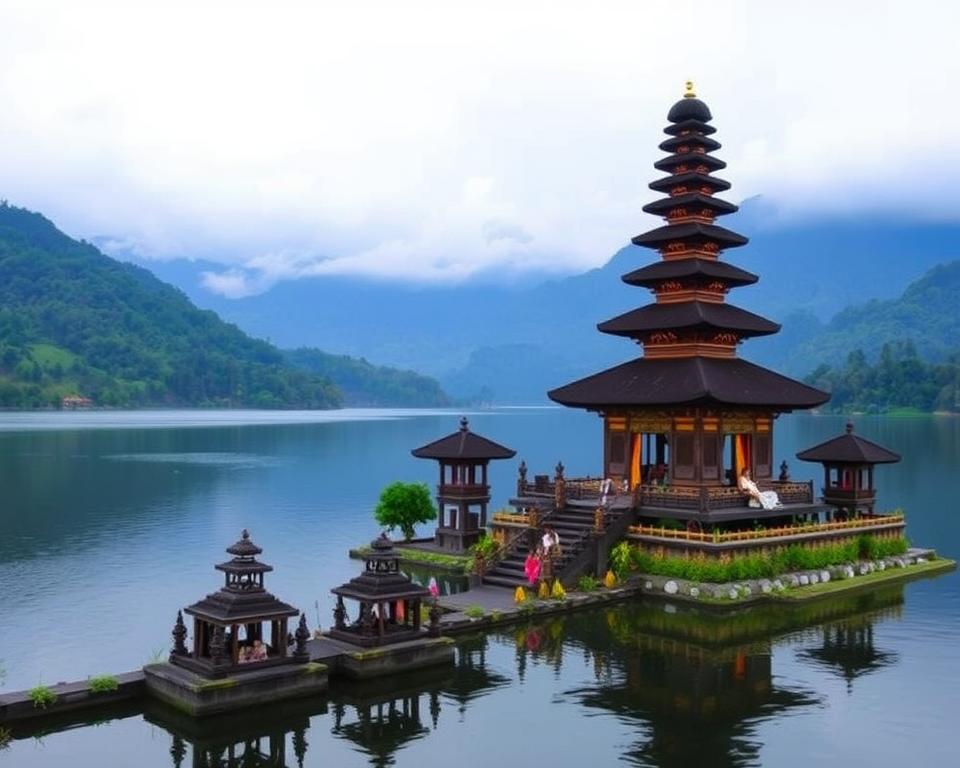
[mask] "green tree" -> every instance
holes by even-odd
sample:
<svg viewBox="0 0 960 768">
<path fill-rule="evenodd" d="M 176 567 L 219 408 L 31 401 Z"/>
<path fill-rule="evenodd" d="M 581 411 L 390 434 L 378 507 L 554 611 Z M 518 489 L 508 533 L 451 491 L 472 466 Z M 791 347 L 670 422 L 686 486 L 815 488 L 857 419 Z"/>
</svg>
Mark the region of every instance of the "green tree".
<svg viewBox="0 0 960 768">
<path fill-rule="evenodd" d="M 387 486 L 381 493 L 374 515 L 377 522 L 391 531 L 398 527 L 408 541 L 413 538 L 415 525 L 437 519 L 437 513 L 430 496 L 429 489 L 425 483 L 405 483 L 397 481 Z"/>
</svg>

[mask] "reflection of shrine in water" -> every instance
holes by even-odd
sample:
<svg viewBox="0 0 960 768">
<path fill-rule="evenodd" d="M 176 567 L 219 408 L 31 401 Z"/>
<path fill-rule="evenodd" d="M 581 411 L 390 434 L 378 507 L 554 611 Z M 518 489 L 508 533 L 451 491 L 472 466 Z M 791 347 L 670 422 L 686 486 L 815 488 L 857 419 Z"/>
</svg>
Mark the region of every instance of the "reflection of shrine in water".
<svg viewBox="0 0 960 768">
<path fill-rule="evenodd" d="M 275 703 L 266 708 L 250 709 L 198 720 L 161 704 L 152 704 L 144 713 L 144 720 L 168 731 L 171 736 L 170 756 L 174 768 L 303 768 L 309 744 L 306 735 L 312 716 L 327 712 L 326 704 L 314 698 Z"/>
<path fill-rule="evenodd" d="M 874 623 L 868 618 L 858 618 L 847 621 L 823 624 L 819 629 L 822 638 L 820 647 L 805 649 L 799 652 L 799 656 L 837 673 L 846 680 L 848 693 L 852 691 L 854 680 L 873 671 L 896 663 L 899 657 L 897 653 L 876 648 L 874 638 Z"/>
<path fill-rule="evenodd" d="M 519 674 L 523 675 L 530 661 L 560 667 L 565 654 L 592 659 L 595 683 L 564 694 L 588 709 L 603 710 L 636 727 L 643 735 L 623 755 L 632 764 L 665 766 L 758 764 L 761 744 L 755 726 L 786 711 L 808 707 L 821 701 L 815 692 L 778 684 L 772 668 L 772 648 L 786 637 L 806 645 L 820 637 L 820 645 L 801 654 L 853 676 L 896 662 L 896 655 L 874 649 L 873 622 L 898 612 L 903 600 L 902 587 L 787 609 L 769 607 L 719 615 L 655 602 L 609 608 L 602 613 L 575 614 L 514 631 Z"/>
<path fill-rule="evenodd" d="M 332 735 L 352 742 L 357 752 L 368 757 L 370 765 L 376 768 L 393 765 L 397 753 L 407 745 L 428 735 L 439 727 L 445 702 L 455 703 L 461 719 L 473 700 L 509 683 L 509 679 L 488 669 L 485 656 L 489 640 L 484 634 L 465 638 L 458 642 L 454 668 L 428 670 L 395 677 L 390 680 L 356 683 L 332 692 L 330 705 L 333 718 Z"/>
</svg>

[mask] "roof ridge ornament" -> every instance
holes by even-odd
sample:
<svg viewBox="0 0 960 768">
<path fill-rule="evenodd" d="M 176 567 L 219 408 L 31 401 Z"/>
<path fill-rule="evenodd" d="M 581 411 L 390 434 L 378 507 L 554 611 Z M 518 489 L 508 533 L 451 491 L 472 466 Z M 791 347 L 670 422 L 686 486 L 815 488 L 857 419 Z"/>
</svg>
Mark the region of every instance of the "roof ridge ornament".
<svg viewBox="0 0 960 768">
<path fill-rule="evenodd" d="M 469 424 L 468 420 L 466 416 L 462 416 L 459 423 L 460 425 L 460 431 L 464 432 L 469 431 Z"/>
<path fill-rule="evenodd" d="M 694 84 L 692 80 L 687 80 L 685 83 L 685 87 L 684 98 L 696 98 L 696 93 L 694 88 Z"/>
</svg>

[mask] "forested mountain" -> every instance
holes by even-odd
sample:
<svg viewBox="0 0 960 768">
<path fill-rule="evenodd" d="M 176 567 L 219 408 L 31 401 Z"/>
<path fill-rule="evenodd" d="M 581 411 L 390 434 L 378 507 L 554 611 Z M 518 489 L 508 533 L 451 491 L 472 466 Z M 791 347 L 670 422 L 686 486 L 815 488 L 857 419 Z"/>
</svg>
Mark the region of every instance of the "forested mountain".
<svg viewBox="0 0 960 768">
<path fill-rule="evenodd" d="M 295 367 L 332 380 L 343 393 L 346 404 L 354 406 L 432 407 L 443 407 L 453 404 L 436 380 L 411 371 L 375 365 L 362 358 L 358 359 L 343 355 L 334 355 L 312 348 L 301 348 L 283 352 L 287 361 Z"/>
<path fill-rule="evenodd" d="M 871 362 L 878 356 L 885 345 L 909 342 L 921 359 L 939 363 L 960 350 L 960 260 L 936 266 L 919 279 L 909 284 L 898 298 L 865 302 L 848 306 L 792 350 L 793 368 L 808 371 L 823 363 L 835 366 L 843 362 L 852 351 L 861 350 Z"/>
<path fill-rule="evenodd" d="M 324 408 L 340 406 L 343 397 L 329 379 L 292 368 L 273 345 L 251 338 L 210 311 L 199 310 L 180 291 L 160 281 L 143 268 L 114 261 L 89 244 L 72 240 L 39 214 L 5 204 L 0 204 L 0 407 L 32 408 L 58 405 L 64 396 L 79 395 L 105 406 L 182 405 Z"/>
<path fill-rule="evenodd" d="M 832 366 L 824 364 L 806 378 L 808 383 L 831 392 L 831 399 L 824 409 L 836 412 L 884 412 L 908 410 L 926 412 L 960 412 L 960 353 L 955 353 L 940 362 L 929 362 L 920 358 L 912 342 L 884 343 L 877 361 L 872 364 L 860 349 L 851 352 L 843 365 Z"/>
</svg>

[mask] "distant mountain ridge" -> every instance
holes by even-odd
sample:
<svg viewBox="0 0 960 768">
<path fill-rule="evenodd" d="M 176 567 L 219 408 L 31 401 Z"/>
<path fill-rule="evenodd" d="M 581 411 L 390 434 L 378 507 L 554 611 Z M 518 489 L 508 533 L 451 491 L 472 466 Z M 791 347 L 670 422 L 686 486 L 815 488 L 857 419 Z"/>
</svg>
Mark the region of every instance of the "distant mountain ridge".
<svg viewBox="0 0 960 768">
<path fill-rule="evenodd" d="M 413 371 L 375 365 L 362 358 L 358 359 L 343 355 L 335 355 L 309 348 L 283 351 L 284 357 L 290 365 L 319 376 L 331 379 L 343 393 L 345 401 L 352 406 L 433 407 L 445 407 L 454 404 L 435 379 L 421 375 Z"/>
<path fill-rule="evenodd" d="M 70 239 L 41 215 L 0 202 L 0 408 L 57 407 L 65 397 L 78 395 L 102 406 L 234 406 L 276 408 L 334 408 L 346 401 L 333 380 L 343 376 L 351 398 L 377 405 L 435 404 L 446 396 L 435 382 L 409 373 L 374 367 L 363 361 L 336 358 L 319 374 L 290 364 L 282 352 L 267 342 L 252 338 L 211 311 L 196 308 L 181 291 L 161 281 L 145 269 L 104 256 L 92 245 Z M 385 384 L 391 377 L 402 384 L 394 401 Z"/>
<path fill-rule="evenodd" d="M 658 258 L 657 253 L 626 245 L 602 267 L 571 277 L 513 285 L 420 286 L 345 277 L 309 278 L 278 284 L 264 294 L 234 300 L 215 296 L 199 288 L 199 273 L 217 265 L 180 262 L 149 265 L 187 290 L 196 301 L 254 333 L 285 347 L 308 346 L 376 360 L 434 375 L 451 395 L 504 403 L 544 401 L 547 389 L 637 356 L 639 350 L 628 341 L 598 333 L 596 323 L 651 301 L 646 291 L 623 284 L 619 276 Z M 779 335 L 746 341 L 739 352 L 744 358 L 794 375 L 806 375 L 821 362 L 806 352 L 835 315 L 851 304 L 895 299 L 906 284 L 940 263 L 960 258 L 960 224 L 904 221 L 880 215 L 780 223 L 761 198 L 746 201 L 730 223 L 752 239 L 746 247 L 727 250 L 722 258 L 760 275 L 760 283 L 730 292 L 730 302 L 784 324 Z M 644 218 L 638 216 L 637 233 L 645 227 Z"/>
</svg>

